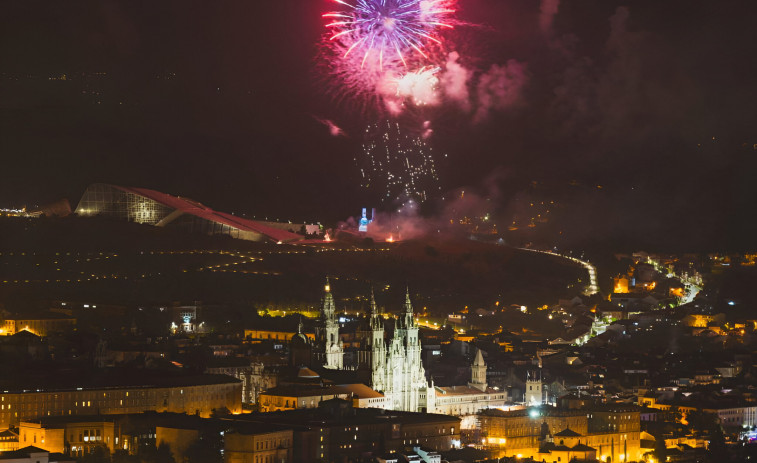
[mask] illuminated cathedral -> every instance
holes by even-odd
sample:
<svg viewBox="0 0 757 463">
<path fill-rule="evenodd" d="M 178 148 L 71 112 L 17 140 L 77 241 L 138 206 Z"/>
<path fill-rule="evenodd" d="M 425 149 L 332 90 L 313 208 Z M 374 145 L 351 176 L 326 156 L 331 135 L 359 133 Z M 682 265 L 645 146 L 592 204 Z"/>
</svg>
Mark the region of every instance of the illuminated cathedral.
<svg viewBox="0 0 757 463">
<path fill-rule="evenodd" d="M 384 318 L 379 314 L 373 294 L 371 292 L 370 309 L 367 321 L 359 332 L 360 348 L 358 355 L 358 370 L 363 376 L 369 386 L 375 390 L 382 392 L 389 401 L 391 409 L 405 411 L 422 411 L 434 408 L 433 403 L 434 394 L 433 389 L 429 387 L 421 360 L 421 349 L 418 326 L 415 320 L 408 292 L 400 315 L 395 319 L 392 339 L 385 339 L 384 328 Z"/>
<path fill-rule="evenodd" d="M 434 387 L 433 382 L 429 385 L 421 359 L 422 352 L 418 328 L 408 291 L 399 315 L 387 321 L 378 309 L 374 296 L 371 291 L 369 309 L 366 319 L 357 332 L 357 372 L 358 380 L 384 395 L 385 399 L 380 406 L 391 410 L 438 413 L 460 416 L 474 416 L 477 411 L 483 408 L 505 406 L 508 392 L 490 388 L 487 384 L 486 374 L 487 366 L 479 349 L 471 367 L 471 380 L 466 386 Z M 327 369 L 345 369 L 343 362 L 343 345 L 339 338 L 339 329 L 334 300 L 327 280 L 319 319 L 316 326 L 313 360 Z M 385 324 L 393 324 L 393 329 L 385 331 Z"/>
<path fill-rule="evenodd" d="M 391 338 L 385 337 L 384 318 L 379 312 L 372 292 L 367 320 L 357 333 L 359 345 L 357 364 L 357 373 L 360 380 L 387 398 L 386 408 L 403 411 L 420 411 L 433 409 L 434 388 L 429 388 L 421 358 L 421 348 L 418 330 L 408 292 L 399 317 L 394 319 L 394 329 Z M 316 325 L 313 357 L 315 362 L 329 369 L 344 369 L 343 358 L 343 345 L 339 338 L 339 328 L 334 299 L 327 279 L 319 318 Z"/>
</svg>

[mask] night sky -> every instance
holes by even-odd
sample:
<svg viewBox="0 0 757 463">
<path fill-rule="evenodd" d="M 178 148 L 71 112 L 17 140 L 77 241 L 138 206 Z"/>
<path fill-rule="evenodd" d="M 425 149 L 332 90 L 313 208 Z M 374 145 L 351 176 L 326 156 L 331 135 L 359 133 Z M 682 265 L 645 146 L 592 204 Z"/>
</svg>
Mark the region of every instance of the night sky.
<svg viewBox="0 0 757 463">
<path fill-rule="evenodd" d="M 381 116 L 334 101 L 333 85 L 318 62 L 318 44 L 325 30 L 321 14 L 332 7 L 328 0 L 212 1 L 51 1 L 7 0 L 0 5 L 0 151 L 3 163 L 0 207 L 46 203 L 67 196 L 74 207 L 88 183 L 101 182 L 150 188 L 196 199 L 220 210 L 297 220 L 340 220 L 372 202 L 361 189 L 354 158 L 361 150 L 363 128 Z M 677 234 L 750 248 L 757 240 L 757 182 L 753 181 L 757 158 L 757 4 L 754 0 L 583 0 L 459 0 L 459 18 L 467 23 L 454 30 L 460 62 L 478 78 L 495 67 L 518 70 L 520 82 L 506 101 L 480 112 L 483 96 L 468 111 L 450 103 L 427 110 L 419 120 L 432 120 L 434 135 L 428 140 L 438 152 L 442 190 L 447 194 L 464 186 L 505 207 L 537 181 L 559 200 L 570 194 L 573 219 L 592 233 Z M 345 131 L 347 137 L 333 137 L 319 119 L 329 119 Z"/>
</svg>

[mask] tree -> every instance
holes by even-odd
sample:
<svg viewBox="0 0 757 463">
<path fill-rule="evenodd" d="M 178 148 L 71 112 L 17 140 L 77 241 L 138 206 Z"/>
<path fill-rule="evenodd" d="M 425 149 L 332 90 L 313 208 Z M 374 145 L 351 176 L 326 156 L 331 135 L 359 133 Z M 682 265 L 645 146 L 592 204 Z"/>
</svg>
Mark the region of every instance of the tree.
<svg viewBox="0 0 757 463">
<path fill-rule="evenodd" d="M 139 457 L 135 455 L 131 455 L 125 450 L 116 450 L 112 456 L 111 463 L 140 463 Z"/>
<path fill-rule="evenodd" d="M 666 447 L 665 440 L 662 434 L 655 436 L 655 445 L 653 453 L 656 461 L 661 462 L 666 462 L 666 454 L 667 450 Z"/>
<path fill-rule="evenodd" d="M 106 446 L 102 445 L 97 445 L 99 446 L 94 447 L 91 452 L 85 454 L 79 459 L 79 463 L 112 463 L 110 452 Z"/>
<path fill-rule="evenodd" d="M 140 449 L 138 456 L 142 463 L 176 463 L 174 459 L 169 445 L 165 443 L 161 443 L 157 448 L 152 446 L 146 446 Z"/>
<path fill-rule="evenodd" d="M 725 436 L 722 428 L 717 422 L 714 427 L 712 427 L 709 434 L 710 438 L 707 456 L 707 460 L 711 462 L 718 463 L 725 461 L 728 461 L 729 457 L 725 441 Z"/>
<path fill-rule="evenodd" d="M 689 413 L 686 418 L 690 427 L 698 432 L 709 436 L 709 443 L 707 455 L 707 460 L 713 462 L 720 462 L 728 460 L 728 453 L 725 442 L 725 435 L 718 419 L 717 415 L 697 410 Z"/>
</svg>

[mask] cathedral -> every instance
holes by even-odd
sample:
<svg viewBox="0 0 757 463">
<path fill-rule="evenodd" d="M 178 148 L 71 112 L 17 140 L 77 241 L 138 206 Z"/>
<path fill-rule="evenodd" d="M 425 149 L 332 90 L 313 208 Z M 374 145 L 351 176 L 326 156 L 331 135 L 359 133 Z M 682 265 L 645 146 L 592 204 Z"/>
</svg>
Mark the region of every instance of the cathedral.
<svg viewBox="0 0 757 463">
<path fill-rule="evenodd" d="M 394 329 L 389 338 L 385 334 L 385 320 L 378 310 L 373 294 L 371 293 L 370 308 L 365 324 L 358 329 L 357 337 L 360 346 L 357 353 L 356 373 L 360 380 L 376 391 L 381 392 L 386 398 L 386 408 L 402 411 L 423 411 L 433 407 L 434 389 L 429 387 L 421 360 L 421 348 L 418 330 L 409 296 L 407 293 L 399 318 L 394 318 Z M 327 279 L 321 306 L 321 312 L 315 326 L 315 338 L 312 349 L 313 363 L 326 369 L 335 370 L 345 369 L 343 344 L 339 336 L 339 324 L 336 314 L 336 308 L 328 279 Z"/>
<path fill-rule="evenodd" d="M 399 315 L 387 321 L 379 312 L 372 290 L 366 320 L 358 329 L 356 338 L 358 346 L 356 372 L 358 380 L 386 397 L 381 406 L 391 410 L 453 414 L 458 416 L 475 414 L 481 408 L 504 406 L 507 399 L 506 392 L 488 388 L 486 378 L 486 364 L 479 350 L 471 367 L 471 382 L 466 386 L 434 387 L 433 382 L 429 385 L 421 359 L 422 353 L 418 327 L 408 291 Z M 344 348 L 339 336 L 339 327 L 334 299 L 327 279 L 319 318 L 315 328 L 315 341 L 312 346 L 312 361 L 328 370 L 351 369 L 344 364 Z M 393 329 L 385 330 L 385 325 L 393 323 Z M 302 335 L 301 345 L 305 345 L 307 339 Z"/>
<path fill-rule="evenodd" d="M 367 323 L 359 331 L 360 347 L 358 354 L 358 371 L 370 387 L 383 393 L 390 403 L 390 409 L 405 411 L 421 411 L 433 408 L 433 403 L 429 403 L 429 396 L 433 399 L 434 395 L 433 388 L 429 388 L 421 358 L 421 349 L 418 326 L 416 322 L 408 292 L 398 318 L 394 318 L 394 329 L 391 338 L 385 339 L 384 319 L 379 313 L 372 292 Z"/>
</svg>

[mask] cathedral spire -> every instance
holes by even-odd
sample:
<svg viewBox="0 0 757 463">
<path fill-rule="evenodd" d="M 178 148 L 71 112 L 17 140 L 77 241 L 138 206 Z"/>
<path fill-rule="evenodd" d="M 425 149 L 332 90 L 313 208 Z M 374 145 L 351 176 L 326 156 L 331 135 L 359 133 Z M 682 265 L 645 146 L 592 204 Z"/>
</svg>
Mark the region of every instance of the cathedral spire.
<svg viewBox="0 0 757 463">
<path fill-rule="evenodd" d="M 400 320 L 400 326 L 404 329 L 408 329 L 416 327 L 412 304 L 410 300 L 409 287 L 406 287 L 406 291 L 405 300 L 401 311 Z"/>
<path fill-rule="evenodd" d="M 327 275 L 326 282 L 324 288 L 324 293 L 321 314 L 322 318 L 329 320 L 333 320 L 335 316 L 336 309 L 333 296 L 330 290 L 330 283 Z"/>
<path fill-rule="evenodd" d="M 374 293 L 373 286 L 371 286 L 370 291 L 370 313 L 373 317 L 373 315 L 378 315 L 378 311 L 375 299 Z"/>
<path fill-rule="evenodd" d="M 403 306 L 403 313 L 413 313 L 413 310 L 412 305 L 410 299 L 409 291 L 409 287 L 407 285 L 406 287 L 406 291 L 405 300 Z"/>
<path fill-rule="evenodd" d="M 471 368 L 471 381 L 468 386 L 485 392 L 487 388 L 487 380 L 486 375 L 487 367 L 482 354 L 482 350 L 478 348 L 474 361 Z"/>
<path fill-rule="evenodd" d="M 383 321 L 379 313 L 377 305 L 375 299 L 373 287 L 371 285 L 370 300 L 370 311 L 369 315 L 370 319 L 370 325 L 374 330 L 379 329 L 383 329 Z"/>
<path fill-rule="evenodd" d="M 474 361 L 473 366 L 486 366 L 485 361 L 484 361 L 481 349 L 477 349 L 477 353 Z"/>
</svg>

